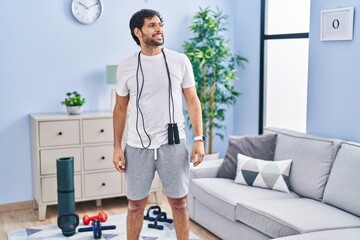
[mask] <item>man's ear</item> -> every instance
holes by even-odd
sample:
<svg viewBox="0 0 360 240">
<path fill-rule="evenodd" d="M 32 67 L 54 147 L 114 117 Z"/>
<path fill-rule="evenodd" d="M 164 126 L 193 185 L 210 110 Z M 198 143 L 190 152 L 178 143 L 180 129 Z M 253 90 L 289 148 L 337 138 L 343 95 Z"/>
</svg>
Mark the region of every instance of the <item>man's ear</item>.
<svg viewBox="0 0 360 240">
<path fill-rule="evenodd" d="M 137 28 L 133 28 L 135 29 L 133 30 L 136 37 L 140 38 L 142 35 L 142 33 L 140 29 L 136 27 Z"/>
</svg>

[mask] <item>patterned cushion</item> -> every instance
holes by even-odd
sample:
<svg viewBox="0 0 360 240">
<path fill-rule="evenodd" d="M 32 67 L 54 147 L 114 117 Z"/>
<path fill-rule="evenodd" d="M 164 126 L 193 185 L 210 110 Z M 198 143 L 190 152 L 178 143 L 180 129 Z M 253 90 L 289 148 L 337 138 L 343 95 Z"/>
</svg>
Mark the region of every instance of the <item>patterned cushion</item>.
<svg viewBox="0 0 360 240">
<path fill-rule="evenodd" d="M 250 136 L 229 136 L 229 141 L 228 146 L 224 160 L 222 164 L 219 168 L 217 172 L 217 177 L 222 178 L 235 179 L 237 166 L 237 154 L 240 153 L 250 157 L 262 159 L 267 160 L 273 161 L 276 144 L 276 140 L 277 134 L 262 134 L 264 135 Z"/>
<path fill-rule="evenodd" d="M 267 161 L 259 159 L 252 158 L 238 153 L 237 157 L 238 161 L 237 174 L 235 180 L 236 183 L 238 183 L 251 186 L 264 188 L 281 191 L 289 193 L 289 176 L 292 160 L 293 159 L 278 161 Z"/>
</svg>

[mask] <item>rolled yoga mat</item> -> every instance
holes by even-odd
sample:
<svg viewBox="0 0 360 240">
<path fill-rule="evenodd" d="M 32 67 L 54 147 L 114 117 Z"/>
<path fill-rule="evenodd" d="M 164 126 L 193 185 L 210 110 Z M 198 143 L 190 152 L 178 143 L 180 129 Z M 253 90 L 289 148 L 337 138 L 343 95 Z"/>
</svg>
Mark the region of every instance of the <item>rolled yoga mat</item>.
<svg viewBox="0 0 360 240">
<path fill-rule="evenodd" d="M 66 158 L 61 158 L 57 159 L 56 163 L 57 169 L 57 179 L 58 201 L 58 218 L 57 220 L 59 228 L 61 229 L 64 236 L 71 236 L 75 234 L 77 225 L 79 224 L 79 218 L 76 212 L 75 206 L 74 183 L 74 157 L 68 157 Z"/>
</svg>

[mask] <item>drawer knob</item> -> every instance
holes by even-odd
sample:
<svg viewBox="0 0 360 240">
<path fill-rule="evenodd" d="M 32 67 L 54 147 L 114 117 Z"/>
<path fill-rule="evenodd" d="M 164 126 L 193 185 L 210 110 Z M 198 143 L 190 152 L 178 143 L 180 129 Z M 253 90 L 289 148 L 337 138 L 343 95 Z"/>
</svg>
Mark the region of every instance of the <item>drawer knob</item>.
<svg viewBox="0 0 360 240">
<path fill-rule="evenodd" d="M 58 132 L 58 135 L 61 136 L 62 134 L 62 132 Z"/>
<path fill-rule="evenodd" d="M 106 186 L 106 183 L 102 183 L 102 186 Z"/>
<path fill-rule="evenodd" d="M 102 156 L 101 159 L 104 160 L 105 160 L 105 156 Z"/>
<path fill-rule="evenodd" d="M 100 132 L 103 133 L 104 131 L 104 129 L 101 129 Z"/>
</svg>

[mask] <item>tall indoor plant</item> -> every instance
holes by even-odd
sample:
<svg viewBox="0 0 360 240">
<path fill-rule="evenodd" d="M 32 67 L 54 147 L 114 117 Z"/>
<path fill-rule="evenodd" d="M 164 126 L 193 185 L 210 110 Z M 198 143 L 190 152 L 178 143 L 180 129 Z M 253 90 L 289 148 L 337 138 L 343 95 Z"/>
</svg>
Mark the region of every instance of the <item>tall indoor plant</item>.
<svg viewBox="0 0 360 240">
<path fill-rule="evenodd" d="M 244 57 L 232 53 L 229 47 L 229 41 L 225 39 L 223 34 L 227 31 L 227 15 L 224 15 L 218 8 L 215 12 L 208 7 L 198 11 L 193 18 L 192 23 L 189 28 L 194 36 L 184 43 L 184 47 L 185 53 L 191 61 L 193 67 L 196 83 L 196 88 L 201 104 L 203 120 L 203 131 L 207 136 L 208 145 L 207 150 L 208 155 L 213 153 L 213 141 L 214 135 L 218 135 L 223 140 L 223 131 L 225 127 L 224 123 L 226 107 L 234 105 L 240 93 L 233 87 L 232 80 L 237 80 L 236 73 L 236 66 L 242 66 L 243 61 L 247 61 Z"/>
</svg>

